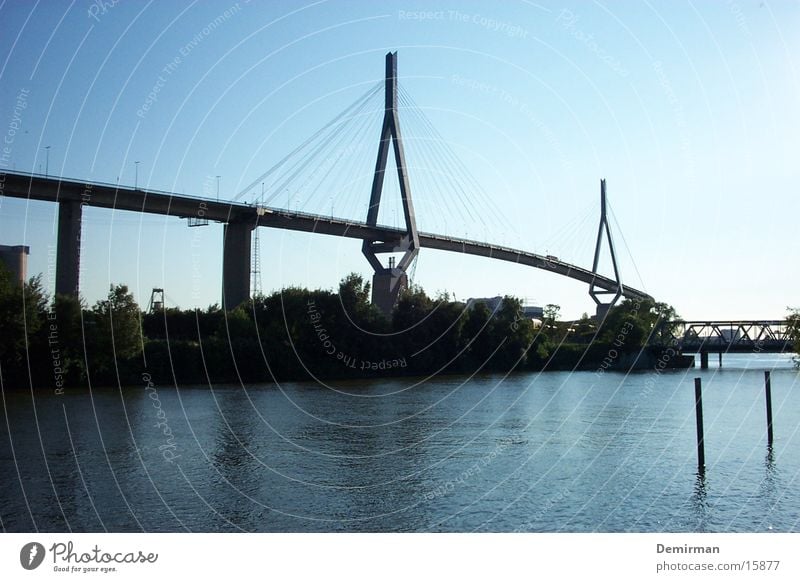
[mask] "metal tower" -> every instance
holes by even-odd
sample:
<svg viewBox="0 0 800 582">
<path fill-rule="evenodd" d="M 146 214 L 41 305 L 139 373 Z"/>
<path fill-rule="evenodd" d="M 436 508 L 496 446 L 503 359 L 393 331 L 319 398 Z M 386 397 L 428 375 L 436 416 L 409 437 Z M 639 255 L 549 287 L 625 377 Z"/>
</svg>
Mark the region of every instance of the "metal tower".
<svg viewBox="0 0 800 582">
<path fill-rule="evenodd" d="M 376 226 L 380 205 L 386 167 L 390 146 L 393 150 L 402 201 L 406 232 L 396 238 L 372 239 L 364 239 L 362 247 L 362 252 L 374 269 L 372 292 L 372 300 L 386 316 L 390 314 L 400 292 L 408 283 L 406 272 L 419 250 L 419 238 L 417 230 L 400 129 L 398 110 L 397 63 L 397 52 L 386 54 L 385 97 L 385 110 L 366 223 L 371 226 Z M 376 255 L 380 253 L 400 253 L 404 254 L 396 265 L 392 262 L 385 268 Z"/>
<path fill-rule="evenodd" d="M 151 292 L 151 296 L 148 304 L 148 308 L 147 312 L 152 314 L 153 313 L 160 311 L 164 309 L 164 288 L 153 288 Z"/>
<path fill-rule="evenodd" d="M 253 247 L 251 257 L 251 292 L 253 297 L 262 294 L 261 273 L 260 248 L 260 229 L 256 226 L 253 238 Z M 257 202 L 258 207 L 263 206 L 264 194 L 264 186 L 262 182 L 262 192 Z"/>
</svg>

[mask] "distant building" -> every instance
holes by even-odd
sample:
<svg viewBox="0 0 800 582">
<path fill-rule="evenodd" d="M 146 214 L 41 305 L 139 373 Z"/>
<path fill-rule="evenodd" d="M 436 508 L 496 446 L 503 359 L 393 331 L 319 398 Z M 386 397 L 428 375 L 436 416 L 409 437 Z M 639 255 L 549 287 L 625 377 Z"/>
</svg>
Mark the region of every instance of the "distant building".
<svg viewBox="0 0 800 582">
<path fill-rule="evenodd" d="M 501 308 L 503 301 L 503 297 L 499 296 L 497 296 L 490 298 L 471 298 L 466 301 L 466 309 L 471 309 L 477 303 L 482 302 L 486 304 L 490 312 L 494 314 Z M 528 305 L 523 305 L 523 315 L 528 318 L 541 320 L 543 317 L 543 307 Z"/>
<path fill-rule="evenodd" d="M 29 246 L 18 245 L 14 246 L 0 245 L 0 260 L 11 273 L 14 279 L 22 286 L 27 279 L 27 261 L 30 250 Z"/>
<path fill-rule="evenodd" d="M 543 313 L 543 307 L 537 306 L 523 306 L 523 314 L 527 317 L 534 319 L 542 320 L 544 316 Z"/>
<path fill-rule="evenodd" d="M 466 303 L 466 308 L 470 310 L 478 303 L 485 303 L 490 312 L 493 313 L 497 312 L 500 308 L 502 306 L 503 298 L 499 296 L 491 298 L 469 298 Z"/>
</svg>

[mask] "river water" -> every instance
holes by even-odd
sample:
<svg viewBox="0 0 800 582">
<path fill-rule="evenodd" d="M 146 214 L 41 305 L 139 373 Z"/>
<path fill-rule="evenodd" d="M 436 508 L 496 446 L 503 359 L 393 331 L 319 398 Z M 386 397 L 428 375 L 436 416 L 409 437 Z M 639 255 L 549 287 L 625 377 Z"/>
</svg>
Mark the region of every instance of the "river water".
<svg viewBox="0 0 800 582">
<path fill-rule="evenodd" d="M 800 531 L 800 376 L 786 356 L 726 356 L 722 369 L 699 370 L 632 373 L 555 372 L 338 383 L 331 385 L 304 383 L 249 386 L 171 386 L 168 379 L 143 377 L 141 386 L 62 395 L 4 390 L 0 438 L 0 517 L 4 531 L 459 531 L 605 532 L 696 531 Z M 702 478 L 697 472 L 693 377 L 703 378 L 706 470 Z M 775 442 L 771 453 L 767 448 L 763 372 L 772 369 Z"/>
</svg>

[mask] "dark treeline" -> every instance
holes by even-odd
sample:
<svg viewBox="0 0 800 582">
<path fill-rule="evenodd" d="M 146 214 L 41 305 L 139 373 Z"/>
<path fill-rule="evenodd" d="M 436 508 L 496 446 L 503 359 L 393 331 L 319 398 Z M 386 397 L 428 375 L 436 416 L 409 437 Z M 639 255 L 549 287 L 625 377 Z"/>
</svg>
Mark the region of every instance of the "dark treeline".
<svg viewBox="0 0 800 582">
<path fill-rule="evenodd" d="M 390 319 L 385 317 L 369 303 L 369 284 L 355 273 L 342 280 L 337 291 L 290 288 L 251 300 L 228 312 L 215 305 L 203 310 L 162 309 L 144 314 L 125 285 L 113 286 L 106 298 L 89 307 L 81 299 L 70 296 L 47 297 L 37 276 L 20 288 L 0 266 L 0 370 L 4 387 L 63 388 L 137 384 L 146 373 L 158 383 L 199 384 L 323 378 L 369 378 L 398 375 L 420 375 L 552 369 L 623 369 L 645 354 L 652 362 L 669 342 L 669 323 L 675 312 L 661 303 L 625 301 L 611 311 L 600 330 L 588 316 L 574 323 L 558 321 L 558 306 L 548 306 L 542 326 L 523 316 L 521 301 L 507 296 L 494 312 L 482 301 L 469 308 L 445 295 L 432 298 L 415 286 L 403 293 Z"/>
</svg>

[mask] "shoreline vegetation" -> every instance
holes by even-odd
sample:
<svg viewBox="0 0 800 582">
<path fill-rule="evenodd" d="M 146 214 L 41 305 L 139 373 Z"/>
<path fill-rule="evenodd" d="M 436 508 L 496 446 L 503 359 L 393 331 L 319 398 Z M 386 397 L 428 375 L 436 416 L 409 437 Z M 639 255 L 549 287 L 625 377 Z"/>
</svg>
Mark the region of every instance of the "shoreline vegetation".
<svg viewBox="0 0 800 582">
<path fill-rule="evenodd" d="M 57 393 L 89 387 L 140 385 L 144 376 L 173 384 L 259 383 L 276 381 L 350 379 L 553 370 L 586 370 L 601 374 L 612 371 L 681 369 L 692 365 L 693 357 L 682 356 L 670 346 L 675 310 L 661 302 L 625 300 L 611 310 L 601 326 L 586 315 L 577 322 L 559 322 L 557 305 L 547 305 L 541 325 L 524 316 L 521 300 L 506 296 L 493 311 L 482 301 L 468 307 L 443 292 L 433 298 L 414 285 L 403 292 L 390 319 L 370 304 L 370 286 L 357 273 L 344 277 L 336 291 L 292 287 L 256 297 L 228 312 L 215 305 L 202 309 L 166 308 L 144 313 L 124 284 L 111 286 L 108 296 L 89 308 L 81 298 L 70 296 L 47 297 L 38 275 L 20 288 L 0 265 L 0 379 L 4 388 L 52 389 Z"/>
</svg>

